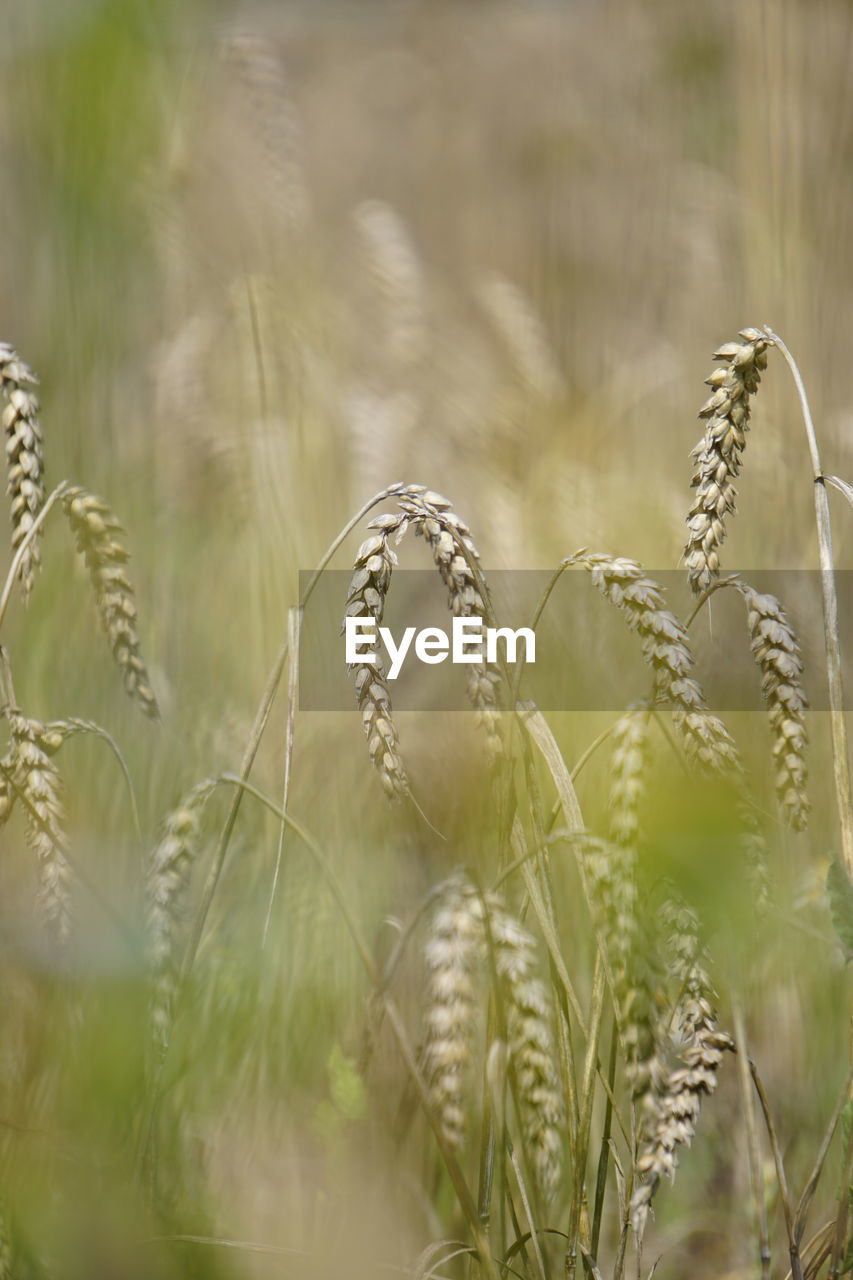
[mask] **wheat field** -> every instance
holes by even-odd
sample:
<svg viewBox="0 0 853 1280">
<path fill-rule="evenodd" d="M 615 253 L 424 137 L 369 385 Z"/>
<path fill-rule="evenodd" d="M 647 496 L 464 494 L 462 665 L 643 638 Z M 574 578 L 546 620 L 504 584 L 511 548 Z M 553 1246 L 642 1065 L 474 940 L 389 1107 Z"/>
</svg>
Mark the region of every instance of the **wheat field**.
<svg viewBox="0 0 853 1280">
<path fill-rule="evenodd" d="M 845 704 L 852 678 L 847 577 L 853 548 L 853 236 L 853 11 L 841 0 L 680 5 L 663 0 L 232 0 L 37 0 L 5 7 L 0 96 L 0 377 L 9 515 L 0 553 L 0 1280 L 216 1277 L 465 1280 L 727 1277 L 731 1280 L 834 1280 L 853 1269 L 851 1011 L 853 833 Z M 505 651 L 468 664 L 445 701 L 343 652 L 343 619 L 396 628 L 422 592 L 436 619 L 501 627 L 512 590 L 540 647 L 537 679 L 518 676 Z"/>
</svg>

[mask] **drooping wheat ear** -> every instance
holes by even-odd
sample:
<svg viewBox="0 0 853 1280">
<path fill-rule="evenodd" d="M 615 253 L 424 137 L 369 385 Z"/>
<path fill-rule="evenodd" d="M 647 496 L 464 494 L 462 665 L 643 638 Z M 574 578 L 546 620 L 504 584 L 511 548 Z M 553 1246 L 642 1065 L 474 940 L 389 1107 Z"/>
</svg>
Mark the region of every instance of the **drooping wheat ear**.
<svg viewBox="0 0 853 1280">
<path fill-rule="evenodd" d="M 631 1206 L 634 1228 L 642 1234 L 651 1202 L 663 1176 L 675 1178 L 678 1146 L 689 1145 L 695 1132 L 703 1097 L 712 1094 L 716 1088 L 723 1052 L 735 1049 L 732 1039 L 718 1028 L 713 1002 L 713 990 L 705 966 L 707 958 L 699 940 L 699 923 L 695 914 L 682 899 L 674 898 L 664 904 L 660 914 L 661 925 L 666 937 L 669 968 L 680 989 L 674 1021 L 674 1040 L 683 1065 L 669 1074 L 660 1097 L 656 1121 L 638 1158 L 637 1172 L 644 1180 L 635 1190 Z"/>
<path fill-rule="evenodd" d="M 383 343 L 395 365 L 409 367 L 421 357 L 424 343 L 424 290 L 423 273 L 419 257 L 403 220 L 395 210 L 384 202 L 372 200 L 360 204 L 353 213 L 353 220 L 365 247 L 368 265 L 381 297 Z"/>
<path fill-rule="evenodd" d="M 34 374 L 10 345 L 3 343 L 0 347 L 0 384 L 6 403 L 3 414 L 7 459 L 8 491 L 11 502 L 12 548 L 14 552 L 26 536 L 45 500 L 42 433 L 39 421 L 39 402 L 33 388 L 38 384 Z M 39 532 L 28 546 L 21 562 L 18 575 L 25 599 L 29 594 L 41 562 Z"/>
<path fill-rule="evenodd" d="M 159 710 L 141 654 L 133 589 L 125 570 L 129 556 L 122 540 L 123 528 L 104 500 L 75 485 L 63 494 L 63 505 L 80 553 L 84 555 L 96 595 L 98 610 L 116 662 L 122 672 L 126 690 L 149 718 L 159 718 Z"/>
<path fill-rule="evenodd" d="M 700 768 L 734 774 L 740 773 L 739 757 L 733 740 L 720 719 L 709 711 L 702 689 L 692 674 L 695 664 L 685 628 L 672 613 L 664 608 L 662 589 L 654 580 L 644 574 L 640 565 L 633 560 L 579 551 L 565 561 L 565 566 L 576 565 L 586 568 L 600 593 L 621 610 L 630 629 L 639 635 L 644 657 L 654 676 L 653 698 L 672 704 L 674 724 L 679 733 L 689 760 Z"/>
<path fill-rule="evenodd" d="M 390 798 L 399 799 L 410 793 L 407 775 L 399 750 L 398 736 L 393 719 L 391 701 L 382 660 L 378 656 L 375 664 L 351 664 L 350 669 L 355 672 L 356 694 L 371 759 Z M 372 618 L 378 627 L 382 621 L 396 555 L 390 544 L 391 535 L 396 533 L 398 543 L 407 525 L 403 515 L 389 513 L 375 518 L 367 526 L 374 531 L 361 545 L 356 556 L 346 604 L 346 617 Z"/>
<path fill-rule="evenodd" d="M 778 599 L 770 594 L 760 594 L 744 582 L 738 581 L 736 585 L 746 603 L 751 650 L 762 675 L 761 688 L 772 731 L 776 792 L 784 818 L 794 830 L 800 831 L 806 828 L 810 806 L 807 790 L 807 770 L 805 754 L 808 739 L 804 716 L 809 703 L 802 687 L 803 662 L 797 637 Z"/>
<path fill-rule="evenodd" d="M 180 938 L 188 901 L 192 867 L 199 853 L 202 810 L 216 783 L 208 780 L 199 784 L 189 792 L 178 807 L 164 821 L 160 839 L 151 856 L 146 879 L 146 919 L 147 951 L 152 984 L 151 1005 L 152 1038 L 158 1050 L 163 1053 L 168 1045 L 180 973 Z"/>
<path fill-rule="evenodd" d="M 479 555 L 467 525 L 452 511 L 450 502 L 441 495 L 412 484 L 399 499 L 398 504 L 415 530 L 416 536 L 423 536 L 430 547 L 438 571 L 448 591 L 448 604 L 454 616 L 480 619 L 486 624 L 492 614 L 483 593 L 485 586 L 481 573 L 475 573 L 472 565 L 479 569 Z M 477 715 L 477 721 L 485 732 L 487 752 L 494 761 L 502 751 L 499 685 L 500 673 L 496 665 L 483 658 L 469 665 L 468 695 Z"/>
<path fill-rule="evenodd" d="M 499 275 L 492 275 L 481 279 L 477 292 L 484 309 L 515 367 L 526 391 L 544 398 L 554 398 L 563 390 L 563 382 L 551 342 L 542 319 L 526 296 L 516 285 Z"/>
<path fill-rule="evenodd" d="M 726 536 L 725 520 L 736 510 L 734 481 L 740 473 L 750 414 L 750 397 L 757 392 L 761 375 L 767 364 L 767 347 L 773 344 L 766 334 L 753 327 L 740 331 L 740 342 L 725 343 L 713 356 L 723 364 L 705 381 L 713 390 L 698 414 L 706 423 L 704 435 L 691 454 L 697 465 L 692 481 L 696 494 L 687 521 L 689 532 L 684 559 L 692 589 L 697 593 L 707 589 L 720 568 L 718 550 Z"/>
<path fill-rule="evenodd" d="M 626 1061 L 626 1076 L 632 1098 L 639 1108 L 641 1125 L 648 1125 L 654 1110 L 655 1092 L 662 1074 L 662 1054 L 660 1030 L 665 999 L 657 957 L 657 943 L 645 903 L 640 896 L 637 875 L 635 850 L 630 847 L 586 836 L 579 847 L 599 945 L 608 961 L 617 1023 Z"/>
<path fill-rule="evenodd" d="M 445 1139 L 454 1149 L 462 1146 L 465 1134 L 464 1111 L 464 1091 L 466 1075 L 471 1061 L 471 1042 L 475 1021 L 475 970 L 482 943 L 482 928 L 479 900 L 461 873 L 447 881 L 431 920 L 425 950 L 427 979 L 423 1034 L 423 1061 L 430 1102 L 440 1121 Z"/>
<path fill-rule="evenodd" d="M 11 772 L 5 776 L 12 790 L 19 793 L 27 815 L 27 842 L 37 857 L 39 882 L 38 908 L 52 942 L 58 949 L 64 949 L 69 939 L 71 926 L 70 873 L 62 824 L 61 786 L 58 771 L 41 744 L 45 726 L 39 721 L 25 717 L 15 708 L 5 710 L 11 736 L 11 749 L 6 759 L 11 761 Z"/>
<path fill-rule="evenodd" d="M 551 1006 L 546 986 L 540 976 L 535 940 L 508 911 L 497 894 L 489 894 L 486 900 L 489 936 L 494 949 L 494 964 L 497 977 L 501 981 L 511 1067 L 515 1077 L 517 1105 L 522 1132 L 539 1192 L 546 1204 L 552 1199 L 559 1184 L 562 1166 L 562 1138 L 565 1116 L 556 1066 L 557 1057 L 551 1029 Z"/>
<path fill-rule="evenodd" d="M 639 892 L 638 875 L 639 808 L 645 788 L 645 774 L 648 763 L 649 708 L 641 704 L 629 709 L 614 726 L 609 805 L 610 835 L 607 872 L 611 882 L 600 887 L 604 894 L 604 919 L 609 922 L 608 947 L 615 987 L 621 1004 L 620 1028 L 626 1053 L 631 1093 L 639 1108 L 641 1125 L 647 1125 L 654 1108 L 654 1089 L 663 1072 L 660 1041 L 655 1022 L 661 999 L 661 985 L 652 924 Z"/>
</svg>

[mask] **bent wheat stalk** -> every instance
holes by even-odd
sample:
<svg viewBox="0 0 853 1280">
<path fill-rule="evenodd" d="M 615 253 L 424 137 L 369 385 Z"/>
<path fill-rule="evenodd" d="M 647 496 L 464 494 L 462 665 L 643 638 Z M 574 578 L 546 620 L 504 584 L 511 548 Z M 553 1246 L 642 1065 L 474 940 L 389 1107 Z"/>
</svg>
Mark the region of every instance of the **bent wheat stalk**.
<svg viewBox="0 0 853 1280">
<path fill-rule="evenodd" d="M 799 397 L 813 471 L 815 510 L 820 562 L 825 647 L 829 693 L 834 777 L 844 863 L 849 878 L 853 880 L 853 801 L 851 795 L 847 733 L 845 717 L 838 608 L 829 503 L 812 414 L 801 373 L 789 349 L 779 336 L 768 328 L 766 332 L 768 340 L 774 343 L 788 365 Z"/>
</svg>

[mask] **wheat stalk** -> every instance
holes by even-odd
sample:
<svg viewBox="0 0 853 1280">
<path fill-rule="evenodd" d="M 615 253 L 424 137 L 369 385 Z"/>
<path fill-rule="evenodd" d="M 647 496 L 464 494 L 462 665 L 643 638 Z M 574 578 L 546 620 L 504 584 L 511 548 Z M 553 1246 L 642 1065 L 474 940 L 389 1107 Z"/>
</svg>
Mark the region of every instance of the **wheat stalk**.
<svg viewBox="0 0 853 1280">
<path fill-rule="evenodd" d="M 79 551 L 84 556 L 94 589 L 103 628 L 108 638 L 114 658 L 122 673 L 126 690 L 150 719 L 158 718 L 159 710 L 141 654 L 133 589 L 124 569 L 129 557 L 122 540 L 123 528 L 105 501 L 76 485 L 66 491 L 62 500 Z"/>
<path fill-rule="evenodd" d="M 477 956 L 482 943 L 482 930 L 478 899 L 464 877 L 460 873 L 448 881 L 442 892 L 432 917 L 424 952 L 427 978 L 423 1024 L 423 1059 L 430 1104 L 439 1120 L 446 1141 L 454 1149 L 462 1146 L 465 1130 L 463 1100 L 465 1077 L 471 1061 L 471 1038 L 476 1012 L 474 979 Z"/>
<path fill-rule="evenodd" d="M 34 374 L 10 345 L 0 343 L 0 386 L 6 401 L 3 417 L 6 444 L 8 491 L 11 500 L 12 548 L 14 552 L 26 536 L 44 502 L 43 438 L 39 421 L 39 402 L 33 388 L 38 384 Z M 41 562 L 39 539 L 33 538 L 20 563 L 18 575 L 25 599 L 29 594 Z"/>
<path fill-rule="evenodd" d="M 295 230 L 305 226 L 310 212 L 310 200 L 302 162 L 302 130 L 298 115 L 289 94 L 284 67 L 273 45 L 260 34 L 234 31 L 226 34 L 221 43 L 222 52 L 239 75 L 246 108 L 247 122 L 264 164 L 264 177 L 269 182 L 277 213 L 282 215 L 288 228 Z"/>
<path fill-rule="evenodd" d="M 639 635 L 644 657 L 654 676 L 653 698 L 672 704 L 674 724 L 680 735 L 689 760 L 701 768 L 735 774 L 741 770 L 734 742 L 721 720 L 710 712 L 701 687 L 693 676 L 695 664 L 685 628 L 672 613 L 664 608 L 662 590 L 654 580 L 644 574 L 640 565 L 633 560 L 590 553 L 583 549 L 564 561 L 564 566 L 579 565 L 589 571 L 593 582 L 603 596 L 620 609 L 630 629 Z"/>
<path fill-rule="evenodd" d="M 147 911 L 146 916 L 148 957 L 152 980 L 151 1009 L 152 1039 L 162 1054 L 168 1045 L 180 975 L 179 937 L 185 916 L 192 868 L 199 852 L 202 808 L 217 784 L 209 780 L 199 784 L 188 793 L 181 803 L 164 821 L 161 837 L 151 856 L 147 874 L 146 889 Z"/>
<path fill-rule="evenodd" d="M 396 555 L 390 544 L 392 534 L 398 544 L 410 526 L 429 544 L 437 568 L 448 591 L 449 607 L 456 617 L 476 617 L 488 622 L 491 615 L 479 566 L 479 556 L 467 525 L 454 513 L 448 500 L 420 484 L 400 486 L 395 495 L 400 511 L 377 516 L 367 524 L 372 533 L 357 551 L 345 609 L 348 617 L 369 617 L 381 625 Z M 393 800 L 411 794 L 401 755 L 383 663 L 379 659 L 375 664 L 351 663 L 370 756 L 388 794 Z M 484 729 L 489 757 L 495 759 L 502 749 L 500 728 L 499 671 L 483 658 L 468 665 L 468 696 L 475 710 L 478 724 Z"/>
<path fill-rule="evenodd" d="M 563 382 L 549 337 L 542 319 L 524 293 L 514 284 L 500 275 L 494 274 L 481 279 L 478 284 L 477 293 L 487 315 L 513 363 L 526 390 L 545 399 L 554 398 L 564 390 Z"/>
<path fill-rule="evenodd" d="M 38 907 L 52 941 L 61 951 L 67 945 L 71 932 L 70 873 L 62 824 L 61 784 L 58 772 L 42 744 L 45 726 L 41 722 L 24 716 L 16 708 L 8 707 L 5 712 L 10 727 L 11 749 L 3 764 L 6 781 L 20 796 L 27 811 L 27 842 L 37 857 L 39 881 Z"/>
<path fill-rule="evenodd" d="M 557 1058 L 551 1030 L 551 1005 L 546 986 L 538 975 L 538 962 L 534 938 L 508 911 L 499 897 L 494 893 L 487 895 L 488 936 L 493 946 L 495 970 L 504 987 L 503 997 L 510 1062 L 515 1078 L 516 1103 L 524 1141 L 539 1192 L 546 1204 L 553 1199 L 561 1178 L 563 1135 L 565 1116 L 555 1063 Z"/>
<path fill-rule="evenodd" d="M 670 972 L 679 984 L 681 992 L 676 1008 L 675 1036 L 682 1065 L 668 1076 L 658 1103 L 656 1121 L 637 1160 L 637 1172 L 644 1180 L 635 1190 L 631 1203 L 632 1222 L 638 1234 L 642 1234 L 653 1197 L 662 1178 L 675 1178 L 678 1146 L 689 1145 L 695 1132 L 703 1098 L 714 1092 L 724 1051 L 735 1049 L 731 1037 L 719 1030 L 713 1003 L 713 990 L 705 966 L 707 957 L 700 944 L 698 918 L 684 901 L 674 897 L 664 903 L 660 915 L 662 928 L 665 932 Z"/>
<path fill-rule="evenodd" d="M 409 367 L 419 359 L 424 345 L 423 274 L 419 257 L 403 220 L 392 207 L 378 200 L 371 200 L 358 205 L 353 214 L 353 220 L 364 244 L 369 267 L 378 287 L 383 305 L 382 337 L 389 355 L 397 366 Z"/>
<path fill-rule="evenodd" d="M 629 850 L 635 850 L 640 835 L 639 806 L 645 789 L 644 776 L 648 762 L 648 739 L 650 712 L 646 706 L 639 705 L 630 708 L 616 723 L 612 730 L 611 783 L 609 800 L 610 838 L 614 845 Z"/>
<path fill-rule="evenodd" d="M 370 757 L 390 798 L 399 799 L 410 794 L 409 783 L 399 749 L 398 737 L 393 718 L 390 695 L 381 658 L 374 663 L 351 664 L 350 670 L 354 670 L 357 701 L 360 709 Z M 396 554 L 390 544 L 391 535 L 396 533 L 398 542 L 405 531 L 405 516 L 388 513 L 374 518 L 367 526 L 374 531 L 361 545 L 356 556 L 346 604 L 346 617 L 370 617 L 380 626 L 382 620 Z"/>
<path fill-rule="evenodd" d="M 696 593 L 706 590 L 720 569 L 718 550 L 726 536 L 725 519 L 736 510 L 734 481 L 740 473 L 750 414 L 750 397 L 757 392 L 761 375 L 767 364 L 766 349 L 773 343 L 767 335 L 754 327 L 740 331 L 740 340 L 720 347 L 713 357 L 723 363 L 705 382 L 713 389 L 698 415 L 707 422 L 703 436 L 693 451 L 696 469 L 692 482 L 696 495 L 687 520 L 689 531 L 684 558 L 691 586 Z"/>
<path fill-rule="evenodd" d="M 485 586 L 480 567 L 479 554 L 466 524 L 452 509 L 451 503 L 440 494 L 412 484 L 398 500 L 398 504 L 415 529 L 416 536 L 422 536 L 430 547 L 436 566 L 448 592 L 448 604 L 454 616 L 491 620 L 491 607 L 484 594 Z M 493 761 L 502 751 L 500 723 L 499 671 L 495 665 L 482 658 L 468 667 L 468 695 L 477 715 L 477 722 L 485 732 L 487 753 Z"/>
<path fill-rule="evenodd" d="M 642 1124 L 647 1124 L 654 1109 L 654 1094 L 661 1075 L 660 1028 L 664 1003 L 654 941 L 644 902 L 639 899 L 635 850 L 587 835 L 580 843 L 581 858 L 599 944 L 608 962 L 616 1019 L 626 1059 L 626 1075 L 632 1098 L 640 1107 Z"/>
<path fill-rule="evenodd" d="M 760 594 L 743 581 L 735 581 L 735 585 L 746 603 L 751 650 L 762 675 L 761 688 L 772 730 L 776 793 L 785 819 L 794 830 L 802 831 L 807 824 L 810 804 L 807 792 L 807 769 L 805 754 L 808 738 L 804 715 L 809 704 L 802 687 L 803 662 L 797 637 L 780 602 L 772 595 Z"/>
</svg>

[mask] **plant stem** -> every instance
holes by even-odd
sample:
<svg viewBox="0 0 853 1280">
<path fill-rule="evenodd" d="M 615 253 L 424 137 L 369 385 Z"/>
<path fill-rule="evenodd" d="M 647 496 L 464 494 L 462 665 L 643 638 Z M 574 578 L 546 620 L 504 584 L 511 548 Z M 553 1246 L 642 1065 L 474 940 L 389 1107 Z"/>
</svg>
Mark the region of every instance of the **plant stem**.
<svg viewBox="0 0 853 1280">
<path fill-rule="evenodd" d="M 782 339 L 766 326 L 765 330 L 789 366 L 798 393 L 813 468 L 815 509 L 820 562 L 824 628 L 824 640 L 826 653 L 835 785 L 841 835 L 843 861 L 849 878 L 853 879 L 853 806 L 851 796 L 847 735 L 844 708 L 842 669 L 829 504 L 812 415 L 801 374 L 794 358 Z"/>
<path fill-rule="evenodd" d="M 67 481 L 62 481 L 50 494 L 17 549 L 11 563 L 0 599 L 0 626 L 5 615 L 20 565 L 27 550 L 39 532 L 49 512 L 58 499 L 63 495 L 67 487 Z"/>
</svg>

